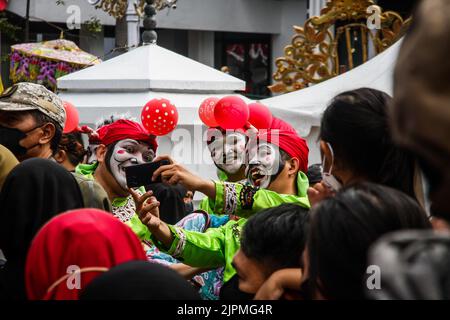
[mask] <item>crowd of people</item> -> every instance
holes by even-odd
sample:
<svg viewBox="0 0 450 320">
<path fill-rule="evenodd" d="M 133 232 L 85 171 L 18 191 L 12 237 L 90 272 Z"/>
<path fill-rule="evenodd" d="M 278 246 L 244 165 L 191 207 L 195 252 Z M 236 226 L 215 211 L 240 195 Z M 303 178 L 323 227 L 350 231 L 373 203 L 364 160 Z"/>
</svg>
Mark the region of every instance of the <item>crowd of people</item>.
<svg viewBox="0 0 450 320">
<path fill-rule="evenodd" d="M 361 88 L 339 94 L 330 102 L 322 116 L 319 141 L 322 164 L 308 164 L 309 149 L 307 143 L 287 121 L 274 117 L 267 131 L 247 126 L 231 132 L 219 127 L 208 129 L 207 145 L 217 169 L 217 180 L 204 179 L 167 155 L 158 154 L 158 139 L 129 115 L 108 115 L 93 127 L 64 134 L 65 113 L 62 100 L 41 85 L 23 82 L 6 89 L 0 97 L 0 300 L 60 300 L 147 299 L 216 300 L 407 299 L 449 299 L 450 219 L 450 115 L 450 64 L 448 60 L 450 23 L 443 12 L 450 14 L 450 3 L 445 0 L 424 0 L 415 14 L 413 26 L 404 39 L 395 72 L 393 97 L 377 89 Z M 166 160 L 152 175 L 153 183 L 135 188 L 128 188 L 125 167 Z M 193 194 L 205 195 L 197 209 L 193 204 Z M 442 64 L 430 69 L 440 57 Z"/>
</svg>

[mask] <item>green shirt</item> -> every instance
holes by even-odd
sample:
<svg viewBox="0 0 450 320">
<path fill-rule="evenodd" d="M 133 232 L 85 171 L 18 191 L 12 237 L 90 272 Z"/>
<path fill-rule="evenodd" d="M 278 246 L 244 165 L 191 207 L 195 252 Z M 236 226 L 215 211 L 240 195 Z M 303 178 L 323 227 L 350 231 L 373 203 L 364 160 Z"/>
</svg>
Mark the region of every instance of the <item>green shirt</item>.
<svg viewBox="0 0 450 320">
<path fill-rule="evenodd" d="M 174 240 L 170 248 L 166 248 L 152 236 L 152 241 L 162 250 L 170 254 L 175 258 L 191 266 L 209 268 L 225 266 L 224 277 L 225 282 L 232 278 L 236 272 L 231 264 L 234 256 L 240 246 L 240 233 L 248 217 L 264 209 L 277 206 L 286 203 L 294 203 L 306 208 L 310 207 L 306 193 L 308 186 L 308 179 L 304 173 L 299 172 L 297 179 L 298 195 L 279 194 L 269 190 L 256 188 L 239 184 L 224 182 L 215 182 L 216 196 L 214 201 L 210 202 L 215 212 L 223 214 L 231 214 L 243 217 L 237 221 L 230 221 L 226 224 L 218 228 L 210 228 L 204 233 L 189 231 L 169 224 Z"/>
<path fill-rule="evenodd" d="M 204 197 L 199 204 L 199 209 L 204 211 L 208 213 L 209 214 L 214 214 L 211 203 L 214 203 L 213 201 L 211 202 L 209 198 L 208 197 Z M 222 181 L 227 181 L 228 179 L 228 177 L 226 173 L 222 170 L 218 168 L 217 169 L 217 175 L 219 180 Z"/>
<path fill-rule="evenodd" d="M 137 236 L 142 240 L 149 240 L 151 235 L 148 229 L 140 220 L 138 216 L 135 212 L 135 205 L 131 195 L 127 197 L 118 197 L 112 200 L 111 204 L 113 213 L 116 216 L 118 216 L 118 211 L 133 211 L 135 214 L 131 213 L 131 218 L 123 222 L 130 227 Z M 99 163 L 94 163 L 92 164 L 80 164 L 76 167 L 75 171 L 80 174 L 90 179 L 94 180 L 94 173 Z M 145 193 L 145 188 L 141 186 L 138 190 L 141 194 Z"/>
</svg>

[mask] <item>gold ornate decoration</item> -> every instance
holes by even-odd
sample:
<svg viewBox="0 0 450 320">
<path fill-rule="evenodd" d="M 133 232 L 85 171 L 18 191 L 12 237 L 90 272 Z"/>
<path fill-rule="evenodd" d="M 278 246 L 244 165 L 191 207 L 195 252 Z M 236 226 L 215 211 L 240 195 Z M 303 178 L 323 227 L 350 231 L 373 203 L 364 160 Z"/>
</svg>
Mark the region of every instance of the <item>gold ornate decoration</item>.
<svg viewBox="0 0 450 320">
<path fill-rule="evenodd" d="M 411 22 L 411 18 L 404 20 L 398 13 L 391 11 L 382 12 L 382 9 L 371 0 L 329 0 L 326 5 L 321 11 L 321 16 L 308 18 L 303 27 L 294 26 L 294 35 L 290 45 L 286 46 L 284 52 L 285 56 L 276 59 L 275 64 L 277 69 L 273 76 L 276 83 L 268 88 L 275 93 L 283 93 L 295 91 L 320 82 L 327 80 L 355 67 L 358 62 L 354 53 L 360 54 L 359 64 L 366 62 L 369 58 L 369 49 L 373 47 L 375 54 L 379 54 L 399 39 L 406 31 Z M 380 13 L 380 29 L 371 31 L 367 25 L 367 20 L 373 17 L 373 13 L 368 13 L 368 7 L 375 9 Z M 358 48 L 354 47 L 357 42 L 361 44 Z"/>
<path fill-rule="evenodd" d="M 121 19 L 125 15 L 127 8 L 128 4 L 128 0 L 99 0 L 95 7 L 101 9 L 117 19 Z M 157 11 L 162 10 L 166 8 L 172 8 L 176 7 L 177 0 L 156 0 L 154 6 Z M 135 5 L 135 9 L 139 16 L 143 16 L 143 12 L 145 5 L 145 0 L 139 0 Z"/>
</svg>

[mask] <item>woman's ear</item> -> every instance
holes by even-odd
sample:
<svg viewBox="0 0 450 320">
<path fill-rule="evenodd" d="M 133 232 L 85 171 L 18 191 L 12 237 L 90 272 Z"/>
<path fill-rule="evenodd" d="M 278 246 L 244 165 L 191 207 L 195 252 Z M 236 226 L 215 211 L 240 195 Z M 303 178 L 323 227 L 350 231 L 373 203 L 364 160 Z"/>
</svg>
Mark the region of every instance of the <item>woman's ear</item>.
<svg viewBox="0 0 450 320">
<path fill-rule="evenodd" d="M 107 148 L 104 144 L 100 144 L 96 149 L 96 156 L 99 163 L 101 163 L 105 162 L 106 152 L 107 152 Z"/>
<path fill-rule="evenodd" d="M 333 156 L 329 146 L 328 143 L 323 140 L 320 140 L 320 149 L 322 160 L 325 158 L 324 168 L 323 169 L 327 171 L 328 171 L 331 165 L 331 161 L 333 158 Z"/>
<path fill-rule="evenodd" d="M 53 157 L 59 164 L 62 164 L 66 159 L 66 151 L 62 150 L 58 150 Z"/>
</svg>

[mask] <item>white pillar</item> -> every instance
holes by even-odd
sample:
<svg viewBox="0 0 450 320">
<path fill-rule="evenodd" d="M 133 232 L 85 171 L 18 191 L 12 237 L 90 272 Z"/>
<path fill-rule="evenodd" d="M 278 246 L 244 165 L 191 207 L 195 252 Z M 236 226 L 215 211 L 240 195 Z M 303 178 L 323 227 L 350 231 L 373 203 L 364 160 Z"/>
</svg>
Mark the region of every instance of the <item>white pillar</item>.
<svg viewBox="0 0 450 320">
<path fill-rule="evenodd" d="M 138 15 L 135 9 L 135 5 L 136 3 L 136 6 L 138 1 L 134 0 L 128 0 L 128 5 L 126 13 L 127 35 L 127 41 L 129 46 L 138 46 L 140 42 L 140 32 L 139 28 L 140 20 Z"/>
<path fill-rule="evenodd" d="M 132 46 L 138 46 L 140 42 L 140 31 L 139 33 L 140 20 L 138 15 L 136 12 L 134 4 L 138 2 L 138 0 L 128 0 L 128 4 L 125 16 L 122 18 L 116 20 L 116 46 L 120 47 L 125 46 L 131 47 Z"/>
<path fill-rule="evenodd" d="M 325 7 L 327 0 L 309 0 L 309 17 L 316 16 L 320 16 L 320 13 L 321 9 Z"/>
<path fill-rule="evenodd" d="M 206 31 L 188 31 L 188 57 L 208 66 L 214 67 L 214 32 Z"/>
</svg>

